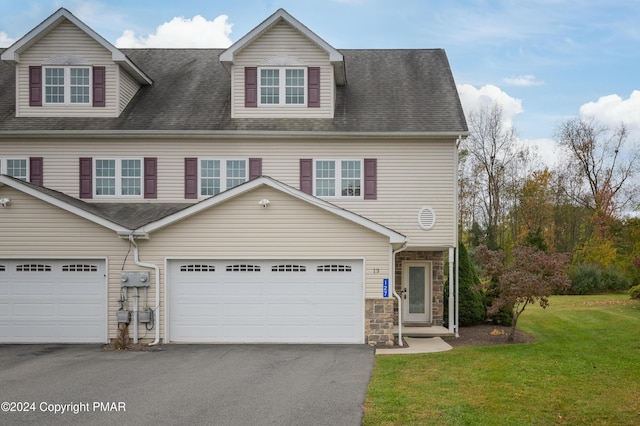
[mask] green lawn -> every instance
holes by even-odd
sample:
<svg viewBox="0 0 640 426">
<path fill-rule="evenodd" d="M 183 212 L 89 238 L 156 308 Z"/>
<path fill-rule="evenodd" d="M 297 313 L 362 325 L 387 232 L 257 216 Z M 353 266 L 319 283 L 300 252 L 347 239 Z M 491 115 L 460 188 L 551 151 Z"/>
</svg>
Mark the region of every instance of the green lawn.
<svg viewBox="0 0 640 426">
<path fill-rule="evenodd" d="M 527 308 L 519 321 L 519 328 L 534 335 L 538 341 L 532 344 L 525 344 L 456 348 L 448 352 L 418 355 L 377 355 L 374 370 L 365 402 L 364 425 L 640 425 L 640 300 L 630 300 L 628 295 L 606 295 L 602 296 L 554 296 L 546 310 L 536 307 Z"/>
</svg>

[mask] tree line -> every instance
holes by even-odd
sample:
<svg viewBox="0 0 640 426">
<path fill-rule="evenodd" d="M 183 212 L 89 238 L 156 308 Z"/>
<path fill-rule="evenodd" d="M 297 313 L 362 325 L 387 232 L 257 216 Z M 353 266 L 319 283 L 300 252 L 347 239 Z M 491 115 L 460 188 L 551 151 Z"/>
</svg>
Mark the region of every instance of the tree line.
<svg viewBox="0 0 640 426">
<path fill-rule="evenodd" d="M 481 246 L 493 251 L 502 251 L 508 259 L 519 246 L 532 247 L 551 256 L 569 254 L 568 274 L 572 283 L 565 291 L 578 294 L 625 290 L 640 283 L 640 231 L 638 178 L 639 152 L 624 123 L 610 129 L 594 119 L 570 118 L 558 124 L 554 138 L 558 146 L 558 160 L 554 166 L 544 164 L 535 151 L 519 142 L 516 132 L 506 121 L 501 106 L 495 103 L 468 116 L 470 135 L 459 145 L 459 164 L 460 236 L 472 254 Z"/>
</svg>

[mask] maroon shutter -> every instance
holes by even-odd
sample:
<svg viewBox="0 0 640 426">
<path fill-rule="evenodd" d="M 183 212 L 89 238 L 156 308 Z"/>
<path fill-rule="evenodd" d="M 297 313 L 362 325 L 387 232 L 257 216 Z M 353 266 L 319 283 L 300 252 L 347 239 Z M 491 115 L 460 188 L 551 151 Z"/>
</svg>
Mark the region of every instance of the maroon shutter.
<svg viewBox="0 0 640 426">
<path fill-rule="evenodd" d="M 42 66 L 29 66 L 29 106 L 42 106 Z"/>
<path fill-rule="evenodd" d="M 198 158 L 185 158 L 185 199 L 198 199 Z"/>
<path fill-rule="evenodd" d="M 300 190 L 305 193 L 313 195 L 313 159 L 300 159 Z"/>
<path fill-rule="evenodd" d="M 144 158 L 144 198 L 149 199 L 157 199 L 157 158 Z"/>
<path fill-rule="evenodd" d="M 320 107 L 320 67 L 308 67 L 308 107 Z"/>
<path fill-rule="evenodd" d="M 30 173 L 29 180 L 33 185 L 43 186 L 43 157 L 32 157 L 28 160 L 30 161 L 29 170 Z"/>
<path fill-rule="evenodd" d="M 249 180 L 252 180 L 261 176 L 262 174 L 262 159 L 260 158 L 249 158 Z"/>
<path fill-rule="evenodd" d="M 257 67 L 245 67 L 245 107 L 257 107 L 257 91 L 258 87 L 257 76 Z"/>
<path fill-rule="evenodd" d="M 93 107 L 105 107 L 106 103 L 105 98 L 105 88 L 106 68 L 103 66 L 94 66 L 93 69 Z"/>
<path fill-rule="evenodd" d="M 364 159 L 364 199 L 368 199 L 373 200 L 377 199 L 377 159 Z"/>
<path fill-rule="evenodd" d="M 79 161 L 80 170 L 79 177 L 79 190 L 80 198 L 92 198 L 93 193 L 92 186 L 92 182 L 93 178 L 92 173 L 92 158 L 80 158 Z"/>
</svg>

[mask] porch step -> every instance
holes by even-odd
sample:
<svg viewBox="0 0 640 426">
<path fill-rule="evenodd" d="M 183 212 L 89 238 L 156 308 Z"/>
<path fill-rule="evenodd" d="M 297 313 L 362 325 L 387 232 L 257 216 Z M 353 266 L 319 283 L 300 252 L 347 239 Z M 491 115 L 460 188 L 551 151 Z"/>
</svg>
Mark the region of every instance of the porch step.
<svg viewBox="0 0 640 426">
<path fill-rule="evenodd" d="M 451 337 L 455 336 L 455 333 L 450 331 L 446 328 L 442 326 L 413 326 L 403 325 L 402 330 L 403 337 Z M 394 335 L 398 337 L 398 327 L 396 324 L 394 327 Z"/>
</svg>

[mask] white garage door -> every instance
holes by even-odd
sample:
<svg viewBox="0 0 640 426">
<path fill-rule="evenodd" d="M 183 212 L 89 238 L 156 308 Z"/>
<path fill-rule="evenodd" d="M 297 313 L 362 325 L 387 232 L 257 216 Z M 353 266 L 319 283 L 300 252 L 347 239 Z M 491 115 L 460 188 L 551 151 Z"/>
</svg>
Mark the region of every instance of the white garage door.
<svg viewBox="0 0 640 426">
<path fill-rule="evenodd" d="M 0 343 L 106 343 L 106 285 L 104 260 L 83 259 L 59 260 L 27 259 L 0 259 Z"/>
<path fill-rule="evenodd" d="M 215 261 L 193 260 L 174 260 L 169 263 L 169 272 L 167 288 L 169 300 L 169 339 L 176 342 L 266 343 L 364 343 L 363 319 L 364 315 L 363 272 L 361 260 L 306 261 L 302 260 L 241 260 Z"/>
</svg>

